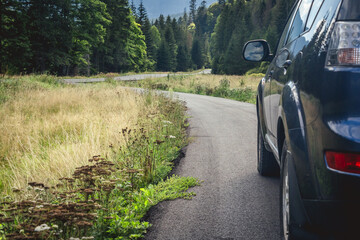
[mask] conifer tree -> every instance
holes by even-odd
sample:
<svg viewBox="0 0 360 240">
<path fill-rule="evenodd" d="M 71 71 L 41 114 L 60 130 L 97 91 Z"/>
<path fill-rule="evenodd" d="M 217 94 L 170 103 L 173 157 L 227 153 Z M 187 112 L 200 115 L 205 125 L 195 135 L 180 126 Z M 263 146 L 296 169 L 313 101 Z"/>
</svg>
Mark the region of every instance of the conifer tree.
<svg viewBox="0 0 360 240">
<path fill-rule="evenodd" d="M 186 46 L 184 46 L 180 45 L 178 49 L 177 60 L 177 65 L 176 70 L 179 71 L 186 71 L 192 66 L 190 66 L 191 64 Z"/>
<path fill-rule="evenodd" d="M 27 14 L 26 6 L 21 1 L 9 0 L 0 1 L 0 73 L 6 72 L 12 74 L 21 73 L 30 71 L 29 67 L 29 63 L 31 60 L 32 54 L 27 25 L 29 21 Z"/>
<path fill-rule="evenodd" d="M 203 67 L 204 65 L 204 61 L 202 49 L 200 43 L 198 39 L 195 39 L 193 43 L 192 50 L 191 49 L 191 54 L 192 60 L 197 70 Z"/>
<path fill-rule="evenodd" d="M 170 65 L 169 67 L 170 55 L 169 50 L 167 45 L 164 39 L 163 39 L 158 50 L 157 57 L 157 70 L 160 71 L 167 71 L 171 70 Z"/>
<path fill-rule="evenodd" d="M 130 8 L 132 12 L 132 13 L 137 19 L 137 10 L 135 5 L 134 0 L 132 0 L 131 3 Z"/>
<path fill-rule="evenodd" d="M 126 44 L 126 50 L 128 54 L 128 71 L 132 71 L 132 70 L 137 72 L 142 71 L 144 71 L 150 68 L 152 68 L 152 62 L 147 59 L 145 37 L 142 32 L 139 24 L 135 21 L 135 17 L 134 16 L 130 16 L 130 27 L 129 32 L 130 34 Z"/>
<path fill-rule="evenodd" d="M 178 47 L 176 43 L 173 30 L 171 26 L 171 21 L 169 25 L 167 25 L 165 32 L 164 39 L 168 47 L 169 55 L 169 60 L 168 67 L 169 65 L 169 70 L 174 71 L 176 70 L 177 60 L 176 62 L 177 53 L 177 49 Z"/>
<path fill-rule="evenodd" d="M 196 4 L 196 0 L 190 0 L 190 13 L 189 20 L 190 24 L 192 21 L 193 23 L 196 17 L 196 12 L 197 8 Z"/>
<path fill-rule="evenodd" d="M 138 18 L 137 17 L 137 22 L 142 26 L 144 25 L 146 20 L 148 17 L 147 18 L 147 13 L 142 0 L 141 1 L 138 8 L 137 14 Z"/>
<path fill-rule="evenodd" d="M 97 72 L 121 72 L 125 71 L 128 67 L 127 53 L 125 49 L 127 41 L 130 35 L 129 28 L 130 30 L 130 10 L 127 0 L 104 0 L 107 6 L 107 10 L 112 20 L 111 24 L 107 28 L 105 40 L 104 44 L 101 45 L 94 49 L 94 53 L 92 58 L 93 66 Z"/>
</svg>

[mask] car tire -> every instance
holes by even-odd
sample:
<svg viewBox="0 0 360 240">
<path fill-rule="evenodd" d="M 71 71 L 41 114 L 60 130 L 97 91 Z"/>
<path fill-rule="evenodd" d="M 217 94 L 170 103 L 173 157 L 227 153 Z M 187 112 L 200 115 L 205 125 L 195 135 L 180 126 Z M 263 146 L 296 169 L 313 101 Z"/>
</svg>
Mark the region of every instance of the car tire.
<svg viewBox="0 0 360 240">
<path fill-rule="evenodd" d="M 289 178 L 289 161 L 291 156 L 288 152 L 288 148 L 286 143 L 284 140 L 281 156 L 281 169 L 280 180 L 281 178 L 280 185 L 280 234 L 282 240 L 290 240 L 295 239 L 291 228 L 291 224 L 292 218 L 291 219 L 292 209 L 290 203 L 292 195 L 290 193 L 290 182 L 289 180 L 291 176 Z"/>
<path fill-rule="evenodd" d="M 265 147 L 265 145 L 263 137 L 261 133 L 260 124 L 258 121 L 257 134 L 257 169 L 261 176 L 278 176 L 280 171 L 279 166 L 272 152 L 268 151 Z"/>
</svg>

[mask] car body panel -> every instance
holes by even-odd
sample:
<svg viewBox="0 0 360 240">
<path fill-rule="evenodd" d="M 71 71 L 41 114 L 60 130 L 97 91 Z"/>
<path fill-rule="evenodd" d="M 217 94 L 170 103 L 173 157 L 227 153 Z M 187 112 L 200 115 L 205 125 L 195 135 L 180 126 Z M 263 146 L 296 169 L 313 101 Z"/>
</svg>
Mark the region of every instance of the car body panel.
<svg viewBox="0 0 360 240">
<path fill-rule="evenodd" d="M 334 66 L 330 67 L 326 65 L 327 51 L 333 27 L 343 1 L 355 1 L 353 0 L 317 0 L 317 14 L 313 13 L 311 21 L 305 31 L 290 42 L 286 44 L 286 38 L 297 8 L 302 2 L 297 2 L 292 14 L 282 36 L 276 54 L 258 88 L 258 116 L 268 147 L 280 163 L 281 142 L 285 139 L 293 159 L 292 165 L 298 188 L 301 207 L 308 225 L 316 228 L 323 233 L 349 230 L 349 226 L 353 226 L 351 220 L 360 210 L 355 209 L 360 200 L 360 176 L 355 174 L 346 174 L 329 169 L 326 163 L 325 151 L 336 151 L 354 153 L 360 153 L 360 66 L 352 67 Z M 292 62 L 286 69 L 276 64 L 277 59 L 282 52 L 287 50 L 289 54 L 286 59 Z M 334 230 L 337 222 L 340 227 Z"/>
</svg>

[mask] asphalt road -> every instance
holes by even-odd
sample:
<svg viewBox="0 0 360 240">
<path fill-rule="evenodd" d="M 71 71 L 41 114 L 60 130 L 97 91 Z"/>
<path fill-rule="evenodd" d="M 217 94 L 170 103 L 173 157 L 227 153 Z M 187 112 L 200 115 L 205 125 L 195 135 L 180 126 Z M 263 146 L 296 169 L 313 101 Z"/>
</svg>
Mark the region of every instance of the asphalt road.
<svg viewBox="0 0 360 240">
<path fill-rule="evenodd" d="M 211 74 L 211 69 L 206 69 L 199 72 L 193 73 L 180 73 L 160 74 L 143 74 L 131 75 L 116 77 L 114 77 L 114 80 L 119 81 L 136 81 L 151 78 L 159 78 L 166 77 L 169 75 L 173 76 L 174 75 L 190 75 L 207 74 Z M 62 80 L 66 83 L 74 84 L 83 83 L 89 83 L 104 82 L 107 80 L 104 78 L 91 78 L 77 79 L 73 78 L 71 79 L 64 79 Z"/>
<path fill-rule="evenodd" d="M 190 136 L 194 139 L 187 148 L 185 157 L 180 162 L 174 173 L 181 176 L 192 176 L 203 180 L 202 186 L 190 189 L 198 194 L 191 200 L 180 199 L 161 203 L 152 209 L 148 221 L 153 224 L 146 235 L 145 240 L 219 240 L 242 239 L 280 239 L 279 232 L 279 178 L 263 178 L 256 171 L 256 114 L 254 105 L 225 99 L 203 96 L 179 93 L 180 99 L 185 100 L 189 109 L 190 121 Z"/>
</svg>

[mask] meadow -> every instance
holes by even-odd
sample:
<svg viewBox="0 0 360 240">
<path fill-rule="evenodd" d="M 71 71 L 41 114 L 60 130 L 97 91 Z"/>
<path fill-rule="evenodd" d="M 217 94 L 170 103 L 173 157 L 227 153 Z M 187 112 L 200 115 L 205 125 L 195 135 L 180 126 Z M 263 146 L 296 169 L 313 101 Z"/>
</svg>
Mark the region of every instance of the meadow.
<svg viewBox="0 0 360 240">
<path fill-rule="evenodd" d="M 55 76 L 26 76 L 10 77 L 6 76 L 0 79 L 0 190 L 1 194 L 0 221 L 0 239 L 68 239 L 72 237 L 82 239 L 136 239 L 142 237 L 150 225 L 141 219 L 149 208 L 161 201 L 180 197 L 190 199 L 194 194 L 186 191 L 189 187 L 199 185 L 199 180 L 192 178 L 182 178 L 169 175 L 173 166 L 173 160 L 179 156 L 181 149 L 187 144 L 186 131 L 186 107 L 175 99 L 167 98 L 149 91 L 138 93 L 125 89 L 111 81 L 99 84 L 79 85 L 64 85 Z"/>
<path fill-rule="evenodd" d="M 208 75 L 204 74 L 190 75 L 175 75 L 169 74 L 168 77 L 162 78 L 145 79 L 145 80 L 134 82 L 129 82 L 121 83 L 127 86 L 138 87 L 149 89 L 154 89 L 179 92 L 191 93 L 231 99 L 245 102 L 254 103 L 256 102 L 256 91 L 259 81 L 265 75 L 261 74 L 253 74 L 238 76 L 240 75 Z"/>
</svg>

